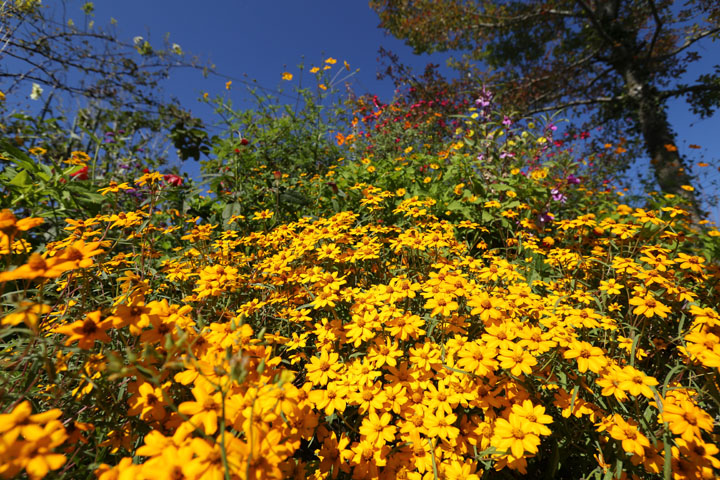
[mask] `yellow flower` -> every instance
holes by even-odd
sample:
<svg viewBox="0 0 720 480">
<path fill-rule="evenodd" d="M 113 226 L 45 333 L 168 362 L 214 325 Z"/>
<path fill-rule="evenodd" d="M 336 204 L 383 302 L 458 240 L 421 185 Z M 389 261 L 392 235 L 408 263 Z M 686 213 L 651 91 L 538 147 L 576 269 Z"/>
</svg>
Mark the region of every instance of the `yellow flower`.
<svg viewBox="0 0 720 480">
<path fill-rule="evenodd" d="M 222 395 L 208 380 L 201 380 L 196 382 L 192 391 L 195 401 L 189 401 L 181 403 L 178 407 L 178 411 L 182 414 L 188 416 L 190 422 L 194 427 L 198 428 L 202 427 L 202 431 L 207 435 L 213 435 L 217 430 L 217 423 L 218 415 L 222 409 Z"/>
<path fill-rule="evenodd" d="M 638 431 L 637 423 L 632 420 L 626 422 L 619 414 L 614 414 L 611 418 L 609 432 L 612 438 L 621 441 L 623 450 L 630 453 L 634 453 L 640 456 L 644 456 L 644 447 L 651 447 L 648 438 Z"/>
<path fill-rule="evenodd" d="M 51 311 L 51 307 L 43 304 L 38 304 L 31 302 L 23 301 L 17 310 L 6 315 L 0 322 L 3 325 L 16 325 L 23 323 L 30 329 L 37 330 L 38 322 L 41 316 Z"/>
<path fill-rule="evenodd" d="M 456 440 L 460 433 L 460 429 L 452 425 L 457 421 L 457 416 L 451 413 L 446 415 L 445 411 L 441 409 L 432 413 L 426 414 L 424 425 L 427 430 L 427 437 L 438 437 L 444 440 L 452 443 Z"/>
<path fill-rule="evenodd" d="M 395 434 L 398 428 L 394 425 L 390 425 L 393 416 L 388 412 L 384 412 L 379 416 L 375 411 L 371 411 L 368 416 L 363 421 L 359 429 L 359 433 L 364 437 L 364 440 L 376 445 L 383 445 L 392 442 L 395 438 Z"/>
<path fill-rule="evenodd" d="M 654 396 L 653 390 L 649 387 L 658 385 L 658 381 L 653 377 L 649 376 L 629 365 L 623 368 L 621 376 L 622 379 L 618 387 L 634 396 L 642 395 L 653 400 Z"/>
<path fill-rule="evenodd" d="M 662 318 L 666 318 L 670 310 L 669 308 L 654 298 L 652 294 L 648 293 L 643 297 L 636 296 L 630 299 L 629 304 L 637 307 L 633 310 L 633 314 L 638 315 L 643 315 L 650 318 L 656 315 Z"/>
<path fill-rule="evenodd" d="M 684 270 L 689 270 L 695 273 L 701 273 L 704 269 L 703 264 L 707 260 L 703 257 L 696 256 L 692 256 L 682 253 L 678 253 L 678 263 L 680 263 L 680 268 Z"/>
<path fill-rule="evenodd" d="M 33 155 L 39 156 L 44 155 L 47 151 L 47 150 L 41 147 L 34 147 L 29 150 L 29 152 Z"/>
<path fill-rule="evenodd" d="M 511 416 L 515 415 L 530 423 L 530 432 L 539 435 L 551 435 L 551 430 L 545 425 L 552 423 L 552 417 L 546 414 L 545 413 L 545 407 L 538 405 L 533 405 L 532 401 L 528 400 L 524 400 L 522 404 L 514 404 L 512 407 L 512 411 Z"/>
<path fill-rule="evenodd" d="M 282 80 L 289 81 L 290 81 L 293 79 L 293 75 L 291 73 L 287 72 L 283 72 L 282 75 Z"/>
<path fill-rule="evenodd" d="M 349 390 L 347 386 L 343 385 L 339 382 L 329 382 L 324 390 L 313 390 L 309 392 L 308 400 L 314 405 L 316 410 L 322 411 L 327 415 L 331 415 L 336 411 L 343 413 L 347 406 L 347 398 Z"/>
<path fill-rule="evenodd" d="M 607 396 L 614 395 L 619 402 L 622 402 L 628 398 L 625 392 L 620 386 L 620 385 L 624 379 L 622 372 L 618 367 L 612 367 L 609 371 L 595 381 L 598 386 L 602 388 L 601 393 L 602 396 Z"/>
<path fill-rule="evenodd" d="M 230 80 L 225 83 L 225 88 L 226 90 L 230 90 L 232 84 L 232 80 L 231 82 Z"/>
<path fill-rule="evenodd" d="M 518 344 L 510 343 L 510 347 L 502 349 L 496 358 L 500 361 L 500 367 L 509 370 L 512 375 L 519 376 L 522 374 L 529 375 L 532 373 L 532 366 L 537 365 L 537 359 Z"/>
<path fill-rule="evenodd" d="M 44 223 L 44 219 L 40 218 L 26 218 L 18 220 L 10 209 L 3 209 L 0 213 L 0 232 L 1 232 L 10 237 L 14 236 L 17 232 L 26 231 Z"/>
<path fill-rule="evenodd" d="M 701 438 L 701 429 L 710 432 L 713 430 L 713 419 L 709 414 L 697 406 L 690 400 L 681 400 L 676 403 L 671 403 L 666 400 L 663 405 L 662 420 L 668 423 L 673 434 L 681 436 L 685 440 L 690 441 L 694 438 Z"/>
<path fill-rule="evenodd" d="M 607 360 L 602 349 L 598 347 L 594 347 L 590 343 L 583 341 L 574 341 L 569 345 L 569 349 L 563 354 L 564 358 L 569 359 L 577 358 L 578 371 L 582 373 L 588 370 L 597 373 L 607 364 Z"/>
<path fill-rule="evenodd" d="M 433 296 L 428 299 L 424 306 L 427 309 L 431 309 L 431 316 L 449 316 L 453 311 L 458 309 L 458 303 L 453 300 L 453 297 L 445 293 L 440 293 Z"/>
<path fill-rule="evenodd" d="M 540 442 L 540 438 L 533 432 L 532 424 L 521 417 L 516 415 L 510 415 L 509 419 L 499 418 L 494 425 L 492 443 L 498 450 L 510 453 L 516 458 L 521 458 L 526 451 L 532 454 L 537 453 Z"/>
<path fill-rule="evenodd" d="M 326 88 L 325 84 L 319 84 L 318 87 L 323 90 L 327 90 L 327 86 Z"/>
<path fill-rule="evenodd" d="M 329 58 L 325 60 L 325 63 L 332 65 L 336 64 L 337 60 L 331 57 L 329 57 Z"/>
<path fill-rule="evenodd" d="M 314 67 L 310 69 L 310 73 L 316 73 L 320 70 L 319 67 Z"/>
<path fill-rule="evenodd" d="M 260 220 L 269 219 L 273 217 L 274 216 L 274 212 L 268 209 L 265 210 L 257 212 L 253 215 L 253 219 L 256 220 Z"/>
<path fill-rule="evenodd" d="M 151 172 L 147 173 L 135 180 L 135 183 L 140 186 L 143 186 L 149 183 L 153 185 L 157 182 L 163 179 L 163 175 L 158 172 Z"/>
<path fill-rule="evenodd" d="M 339 355 L 334 352 L 330 353 L 326 350 L 322 350 L 319 357 L 311 357 L 309 365 L 306 366 L 308 380 L 315 385 L 325 385 L 331 380 L 338 378 L 342 365 L 338 363 Z"/>
<path fill-rule="evenodd" d="M 112 180 L 108 186 L 109 187 L 102 188 L 97 191 L 104 196 L 108 193 L 116 193 L 122 190 L 130 190 L 132 187 L 125 183 L 118 184 Z"/>
<path fill-rule="evenodd" d="M 615 279 L 611 279 L 607 280 L 600 281 L 599 291 L 606 291 L 608 295 L 620 294 L 621 290 L 620 289 L 624 288 L 624 285 L 617 283 Z"/>
<path fill-rule="evenodd" d="M 166 403 L 163 398 L 163 392 L 162 388 L 156 387 L 149 382 L 145 382 L 140 385 L 136 394 L 131 397 L 128 403 L 130 407 L 127 412 L 131 416 L 139 415 L 141 419 L 147 421 L 164 419 L 166 415 L 166 411 L 164 407 Z"/>
<path fill-rule="evenodd" d="M 64 272 L 72 268 L 74 264 L 66 262 L 61 259 L 55 257 L 48 259 L 43 258 L 40 254 L 33 253 L 28 260 L 28 263 L 13 270 L 0 273 L 0 283 L 15 280 L 33 280 L 39 278 L 54 278 L 58 277 Z"/>
<path fill-rule="evenodd" d="M 61 454 L 54 453 L 53 449 L 59 446 L 67 440 L 68 436 L 63 424 L 58 418 L 63 413 L 59 410 L 55 409 L 32 415 L 32 407 L 29 401 L 24 401 L 19 404 L 9 413 L 0 415 L 0 459 L 0 475 L 4 478 L 13 478 L 20 476 L 20 472 L 24 469 L 32 480 L 44 478 L 49 471 L 59 469 L 66 461 L 66 457 Z"/>
</svg>

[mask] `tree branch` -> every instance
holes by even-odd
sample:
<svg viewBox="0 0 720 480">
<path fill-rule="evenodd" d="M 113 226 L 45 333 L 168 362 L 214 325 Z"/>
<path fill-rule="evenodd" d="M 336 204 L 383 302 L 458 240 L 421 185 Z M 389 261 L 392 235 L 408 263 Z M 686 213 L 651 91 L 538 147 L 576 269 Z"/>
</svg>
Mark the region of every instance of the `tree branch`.
<svg viewBox="0 0 720 480">
<path fill-rule="evenodd" d="M 704 84 L 694 84 L 696 85 L 684 86 L 673 90 L 663 91 L 659 92 L 658 94 L 661 99 L 666 99 L 668 98 L 681 96 L 688 93 L 707 92 L 720 92 L 720 85 Z"/>
<path fill-rule="evenodd" d="M 712 29 L 704 31 L 694 36 L 688 38 L 680 47 L 673 51 L 663 55 L 657 58 L 657 60 L 663 60 L 674 56 L 686 49 L 698 41 L 708 36 L 710 36 L 720 32 L 720 26 Z"/>
<path fill-rule="evenodd" d="M 646 60 L 650 59 L 651 56 L 658 37 L 663 26 L 663 23 L 658 13 L 654 0 L 648 0 L 648 2 L 656 24 L 656 28 L 646 57 Z"/>
<path fill-rule="evenodd" d="M 609 45 L 613 46 L 616 42 L 605 30 L 599 22 L 594 12 L 588 4 L 583 0 L 577 0 L 578 3 L 585 12 L 586 12 L 588 20 L 591 22 L 595 29 L 605 40 Z"/>
<path fill-rule="evenodd" d="M 566 108 L 571 107 L 604 103 L 611 103 L 622 99 L 622 96 L 618 96 L 614 97 L 598 97 L 590 99 L 570 101 L 565 103 L 538 108 L 523 112 L 529 115 L 552 111 L 562 110 Z"/>
</svg>

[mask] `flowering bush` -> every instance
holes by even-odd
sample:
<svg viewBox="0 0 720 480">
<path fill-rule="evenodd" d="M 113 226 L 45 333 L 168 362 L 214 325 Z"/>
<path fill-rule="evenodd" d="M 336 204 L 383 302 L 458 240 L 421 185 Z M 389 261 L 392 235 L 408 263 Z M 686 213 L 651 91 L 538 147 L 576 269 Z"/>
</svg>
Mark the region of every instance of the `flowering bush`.
<svg viewBox="0 0 720 480">
<path fill-rule="evenodd" d="M 569 153 L 550 149 L 552 127 L 514 129 L 510 118 L 480 121 L 472 115 L 493 115 L 480 103 L 464 117 L 462 130 L 434 154 L 405 146 L 402 154 L 373 157 L 348 148 L 346 157 L 315 171 L 295 165 L 291 175 L 269 168 L 250 153 L 242 171 L 248 185 L 269 185 L 254 201 L 222 193 L 202 199 L 180 176 L 149 171 L 129 182 L 106 179 L 93 214 L 63 219 L 64 228 L 45 234 L 47 211 L 23 217 L 10 210 L 0 211 L 0 293 L 2 297 L 0 368 L 0 476 L 87 478 L 399 478 L 422 479 L 449 478 L 714 478 L 720 471 L 718 440 L 720 342 L 718 232 L 692 224 L 673 198 L 650 197 L 644 207 L 623 205 L 614 191 L 597 187 Z M 280 193 L 310 199 L 294 212 L 279 205 Z"/>
<path fill-rule="evenodd" d="M 398 225 L 360 221 L 362 213 L 347 211 L 314 220 L 306 218 L 265 231 L 237 232 L 224 225 L 194 224 L 171 212 L 141 210 L 68 221 L 70 236 L 30 255 L 21 248 L 22 236 L 42 223 L 36 219 L 19 220 L 5 210 L 1 222 L 6 259 L 17 266 L 0 275 L 13 306 L 3 316 L 3 404 L 10 406 L 0 418 L 2 476 L 24 473 L 36 479 L 54 470 L 76 478 L 91 469 L 101 478 L 167 476 L 252 478 L 310 477 L 395 478 L 476 477 L 502 470 L 567 477 L 593 474 L 648 476 L 670 471 L 684 479 L 717 474 L 715 436 L 718 326 L 718 268 L 690 246 L 715 240 L 690 228 L 677 207 L 651 211 L 626 206 L 547 224 L 540 234 L 537 225 L 520 222 L 504 248 L 471 255 L 456 233 L 481 228 L 472 221 L 442 222 L 426 211 L 432 198 L 407 199 L 366 186 L 376 197 L 362 208 L 391 211 L 413 221 Z M 170 240 L 168 248 L 158 250 L 161 238 Z M 262 211 L 253 223 L 263 228 Z M 137 183 L 154 181 L 150 173 Z"/>
</svg>

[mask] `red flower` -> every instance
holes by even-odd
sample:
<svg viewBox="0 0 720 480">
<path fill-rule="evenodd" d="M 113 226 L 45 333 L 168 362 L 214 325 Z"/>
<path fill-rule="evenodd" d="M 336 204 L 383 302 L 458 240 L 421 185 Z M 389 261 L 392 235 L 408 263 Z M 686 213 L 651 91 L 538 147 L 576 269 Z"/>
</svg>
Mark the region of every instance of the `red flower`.
<svg viewBox="0 0 720 480">
<path fill-rule="evenodd" d="M 165 174 L 164 177 L 165 182 L 169 184 L 174 186 L 178 186 L 182 185 L 183 181 L 183 180 L 180 176 L 173 174 Z"/>
<path fill-rule="evenodd" d="M 277 180 L 280 180 L 282 178 L 282 174 L 281 172 L 276 170 L 277 171 L 273 171 L 274 178 Z"/>
<path fill-rule="evenodd" d="M 243 137 L 240 141 L 240 144 L 244 146 L 248 145 L 250 143 L 248 139 L 244 138 Z"/>
<path fill-rule="evenodd" d="M 88 173 L 88 168 L 89 167 L 85 166 L 79 170 L 75 172 L 70 174 L 71 177 L 78 180 L 86 180 L 89 178 Z"/>
</svg>

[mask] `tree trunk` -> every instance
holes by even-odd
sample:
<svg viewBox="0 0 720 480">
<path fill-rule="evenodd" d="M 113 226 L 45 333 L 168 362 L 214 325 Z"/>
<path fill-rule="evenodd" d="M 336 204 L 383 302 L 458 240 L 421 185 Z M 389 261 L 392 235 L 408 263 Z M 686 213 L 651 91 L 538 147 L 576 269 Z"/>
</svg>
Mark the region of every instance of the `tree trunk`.
<svg viewBox="0 0 720 480">
<path fill-rule="evenodd" d="M 626 69 L 623 73 L 627 93 L 632 102 L 635 113 L 635 119 L 641 132 L 656 180 L 661 190 L 665 193 L 673 194 L 682 198 L 686 201 L 688 210 L 694 220 L 699 220 L 704 216 L 694 191 L 687 191 L 680 187 L 684 185 L 692 185 L 686 166 L 675 145 L 675 135 L 668 120 L 664 105 L 660 100 L 652 86 L 641 80 L 639 75 L 631 67 Z"/>
</svg>

